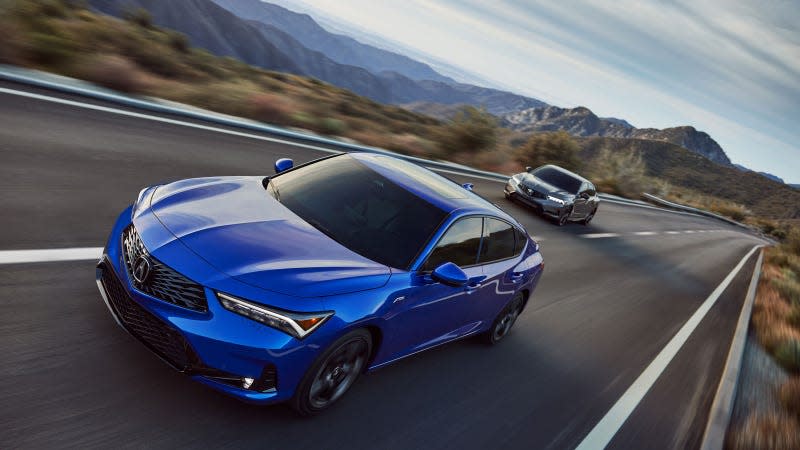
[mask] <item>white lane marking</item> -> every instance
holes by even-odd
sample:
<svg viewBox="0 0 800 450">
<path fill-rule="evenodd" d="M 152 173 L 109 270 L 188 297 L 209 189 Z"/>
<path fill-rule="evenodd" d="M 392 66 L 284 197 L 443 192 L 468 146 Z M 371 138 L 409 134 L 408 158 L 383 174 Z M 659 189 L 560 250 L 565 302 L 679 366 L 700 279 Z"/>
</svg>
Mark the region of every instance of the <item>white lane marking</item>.
<svg viewBox="0 0 800 450">
<path fill-rule="evenodd" d="M 621 235 L 617 233 L 591 233 L 589 234 L 581 234 L 580 236 L 584 238 L 592 239 L 599 238 L 604 238 L 617 237 Z"/>
<path fill-rule="evenodd" d="M 757 245 L 750 250 L 707 298 L 634 382 L 583 440 L 576 450 L 602 449 L 606 447 L 622 426 L 633 411 L 663 372 L 705 316 L 751 256 L 762 245 Z"/>
<path fill-rule="evenodd" d="M 92 247 L 88 248 L 73 248 L 51 249 L 17 250 L 10 250 L 0 251 L 0 264 L 34 263 L 39 262 L 66 261 L 88 260 L 99 259 L 103 251 L 103 247 Z"/>
<path fill-rule="evenodd" d="M 215 132 L 241 137 L 277 143 L 286 145 L 315 150 L 331 154 L 342 153 L 341 151 L 309 144 L 300 143 L 293 141 L 250 133 L 235 131 L 227 129 L 167 118 L 91 104 L 33 93 L 5 88 L 0 88 L 1 93 L 19 96 L 76 107 L 147 120 Z M 505 182 L 494 178 L 477 175 L 468 174 L 456 171 L 431 167 L 426 168 L 439 172 L 503 183 Z"/>
<path fill-rule="evenodd" d="M 666 231 L 665 234 L 675 235 L 680 234 L 680 231 Z"/>
<path fill-rule="evenodd" d="M 658 233 L 659 232 L 649 231 L 641 231 L 639 232 L 635 232 L 632 234 L 639 236 L 648 236 L 657 235 Z"/>
<path fill-rule="evenodd" d="M 686 234 L 691 234 L 696 232 L 693 230 L 687 230 L 683 232 Z"/>
</svg>

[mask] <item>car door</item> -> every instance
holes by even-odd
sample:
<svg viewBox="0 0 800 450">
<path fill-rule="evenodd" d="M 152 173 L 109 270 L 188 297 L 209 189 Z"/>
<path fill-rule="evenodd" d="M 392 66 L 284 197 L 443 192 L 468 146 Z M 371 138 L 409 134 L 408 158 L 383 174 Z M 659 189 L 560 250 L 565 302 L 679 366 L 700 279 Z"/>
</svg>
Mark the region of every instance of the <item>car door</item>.
<svg viewBox="0 0 800 450">
<path fill-rule="evenodd" d="M 483 276 L 482 268 L 477 262 L 482 234 L 483 221 L 482 217 L 464 217 L 452 224 L 443 235 L 417 272 L 409 274 L 411 287 L 405 291 L 402 300 L 395 300 L 384 328 L 387 338 L 384 344 L 391 347 L 389 359 L 395 359 L 451 339 L 469 332 L 469 304 L 483 293 L 478 287 Z M 466 286 L 450 286 L 433 280 L 430 275 L 431 270 L 446 262 L 451 262 L 459 266 L 472 281 Z"/>
<path fill-rule="evenodd" d="M 486 217 L 484 221 L 484 228 L 482 244 L 478 260 L 483 269 L 483 273 L 486 278 L 482 282 L 482 292 L 481 301 L 472 303 L 471 321 L 478 322 L 482 325 L 492 321 L 500 311 L 512 298 L 520 286 L 526 282 L 527 266 L 522 261 L 521 254 L 527 241 L 523 233 L 507 222 L 498 218 Z"/>
</svg>

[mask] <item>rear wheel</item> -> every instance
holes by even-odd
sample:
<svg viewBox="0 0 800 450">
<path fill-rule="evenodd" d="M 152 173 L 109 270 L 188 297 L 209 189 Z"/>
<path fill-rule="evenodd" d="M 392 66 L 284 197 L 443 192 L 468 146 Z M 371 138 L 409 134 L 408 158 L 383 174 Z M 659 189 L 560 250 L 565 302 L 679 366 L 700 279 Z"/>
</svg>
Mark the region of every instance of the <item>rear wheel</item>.
<svg viewBox="0 0 800 450">
<path fill-rule="evenodd" d="M 301 415 L 308 416 L 316 414 L 328 408 L 343 396 L 355 382 L 366 366 L 372 347 L 371 336 L 368 331 L 361 329 L 351 332 L 340 338 L 329 347 L 323 354 L 318 357 L 304 376 L 291 401 L 291 406 Z"/>
<path fill-rule="evenodd" d="M 488 333 L 488 343 L 492 345 L 496 344 L 502 340 L 507 336 L 522 310 L 523 306 L 523 295 L 520 291 L 514 297 L 500 313 L 495 319 Z"/>
</svg>

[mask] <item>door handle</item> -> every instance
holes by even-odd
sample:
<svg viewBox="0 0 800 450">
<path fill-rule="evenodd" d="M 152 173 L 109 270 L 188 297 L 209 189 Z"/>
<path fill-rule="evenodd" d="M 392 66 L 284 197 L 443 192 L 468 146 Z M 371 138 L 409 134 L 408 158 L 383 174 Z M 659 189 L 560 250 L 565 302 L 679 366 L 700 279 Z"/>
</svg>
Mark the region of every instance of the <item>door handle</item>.
<svg viewBox="0 0 800 450">
<path fill-rule="evenodd" d="M 471 282 L 465 286 L 465 290 L 467 294 L 471 294 L 473 293 L 482 287 L 482 283 L 481 282 L 475 281 L 476 282 Z"/>
</svg>

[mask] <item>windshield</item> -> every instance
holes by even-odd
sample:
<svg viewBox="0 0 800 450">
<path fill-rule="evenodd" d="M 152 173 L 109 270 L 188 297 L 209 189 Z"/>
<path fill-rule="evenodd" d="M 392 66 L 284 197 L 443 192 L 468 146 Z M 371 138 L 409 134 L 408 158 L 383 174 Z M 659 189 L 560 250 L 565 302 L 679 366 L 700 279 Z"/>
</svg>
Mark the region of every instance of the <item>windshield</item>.
<svg viewBox="0 0 800 450">
<path fill-rule="evenodd" d="M 348 155 L 341 155 L 301 167 L 271 179 L 267 189 L 276 199 L 307 222 L 351 250 L 374 261 L 391 267 L 407 269 L 415 257 L 445 217 L 445 212 L 389 180 Z"/>
<path fill-rule="evenodd" d="M 577 194 L 580 188 L 582 181 L 551 167 L 542 167 L 530 173 L 531 174 L 551 185 L 558 187 L 558 188 L 573 194 Z"/>
</svg>

